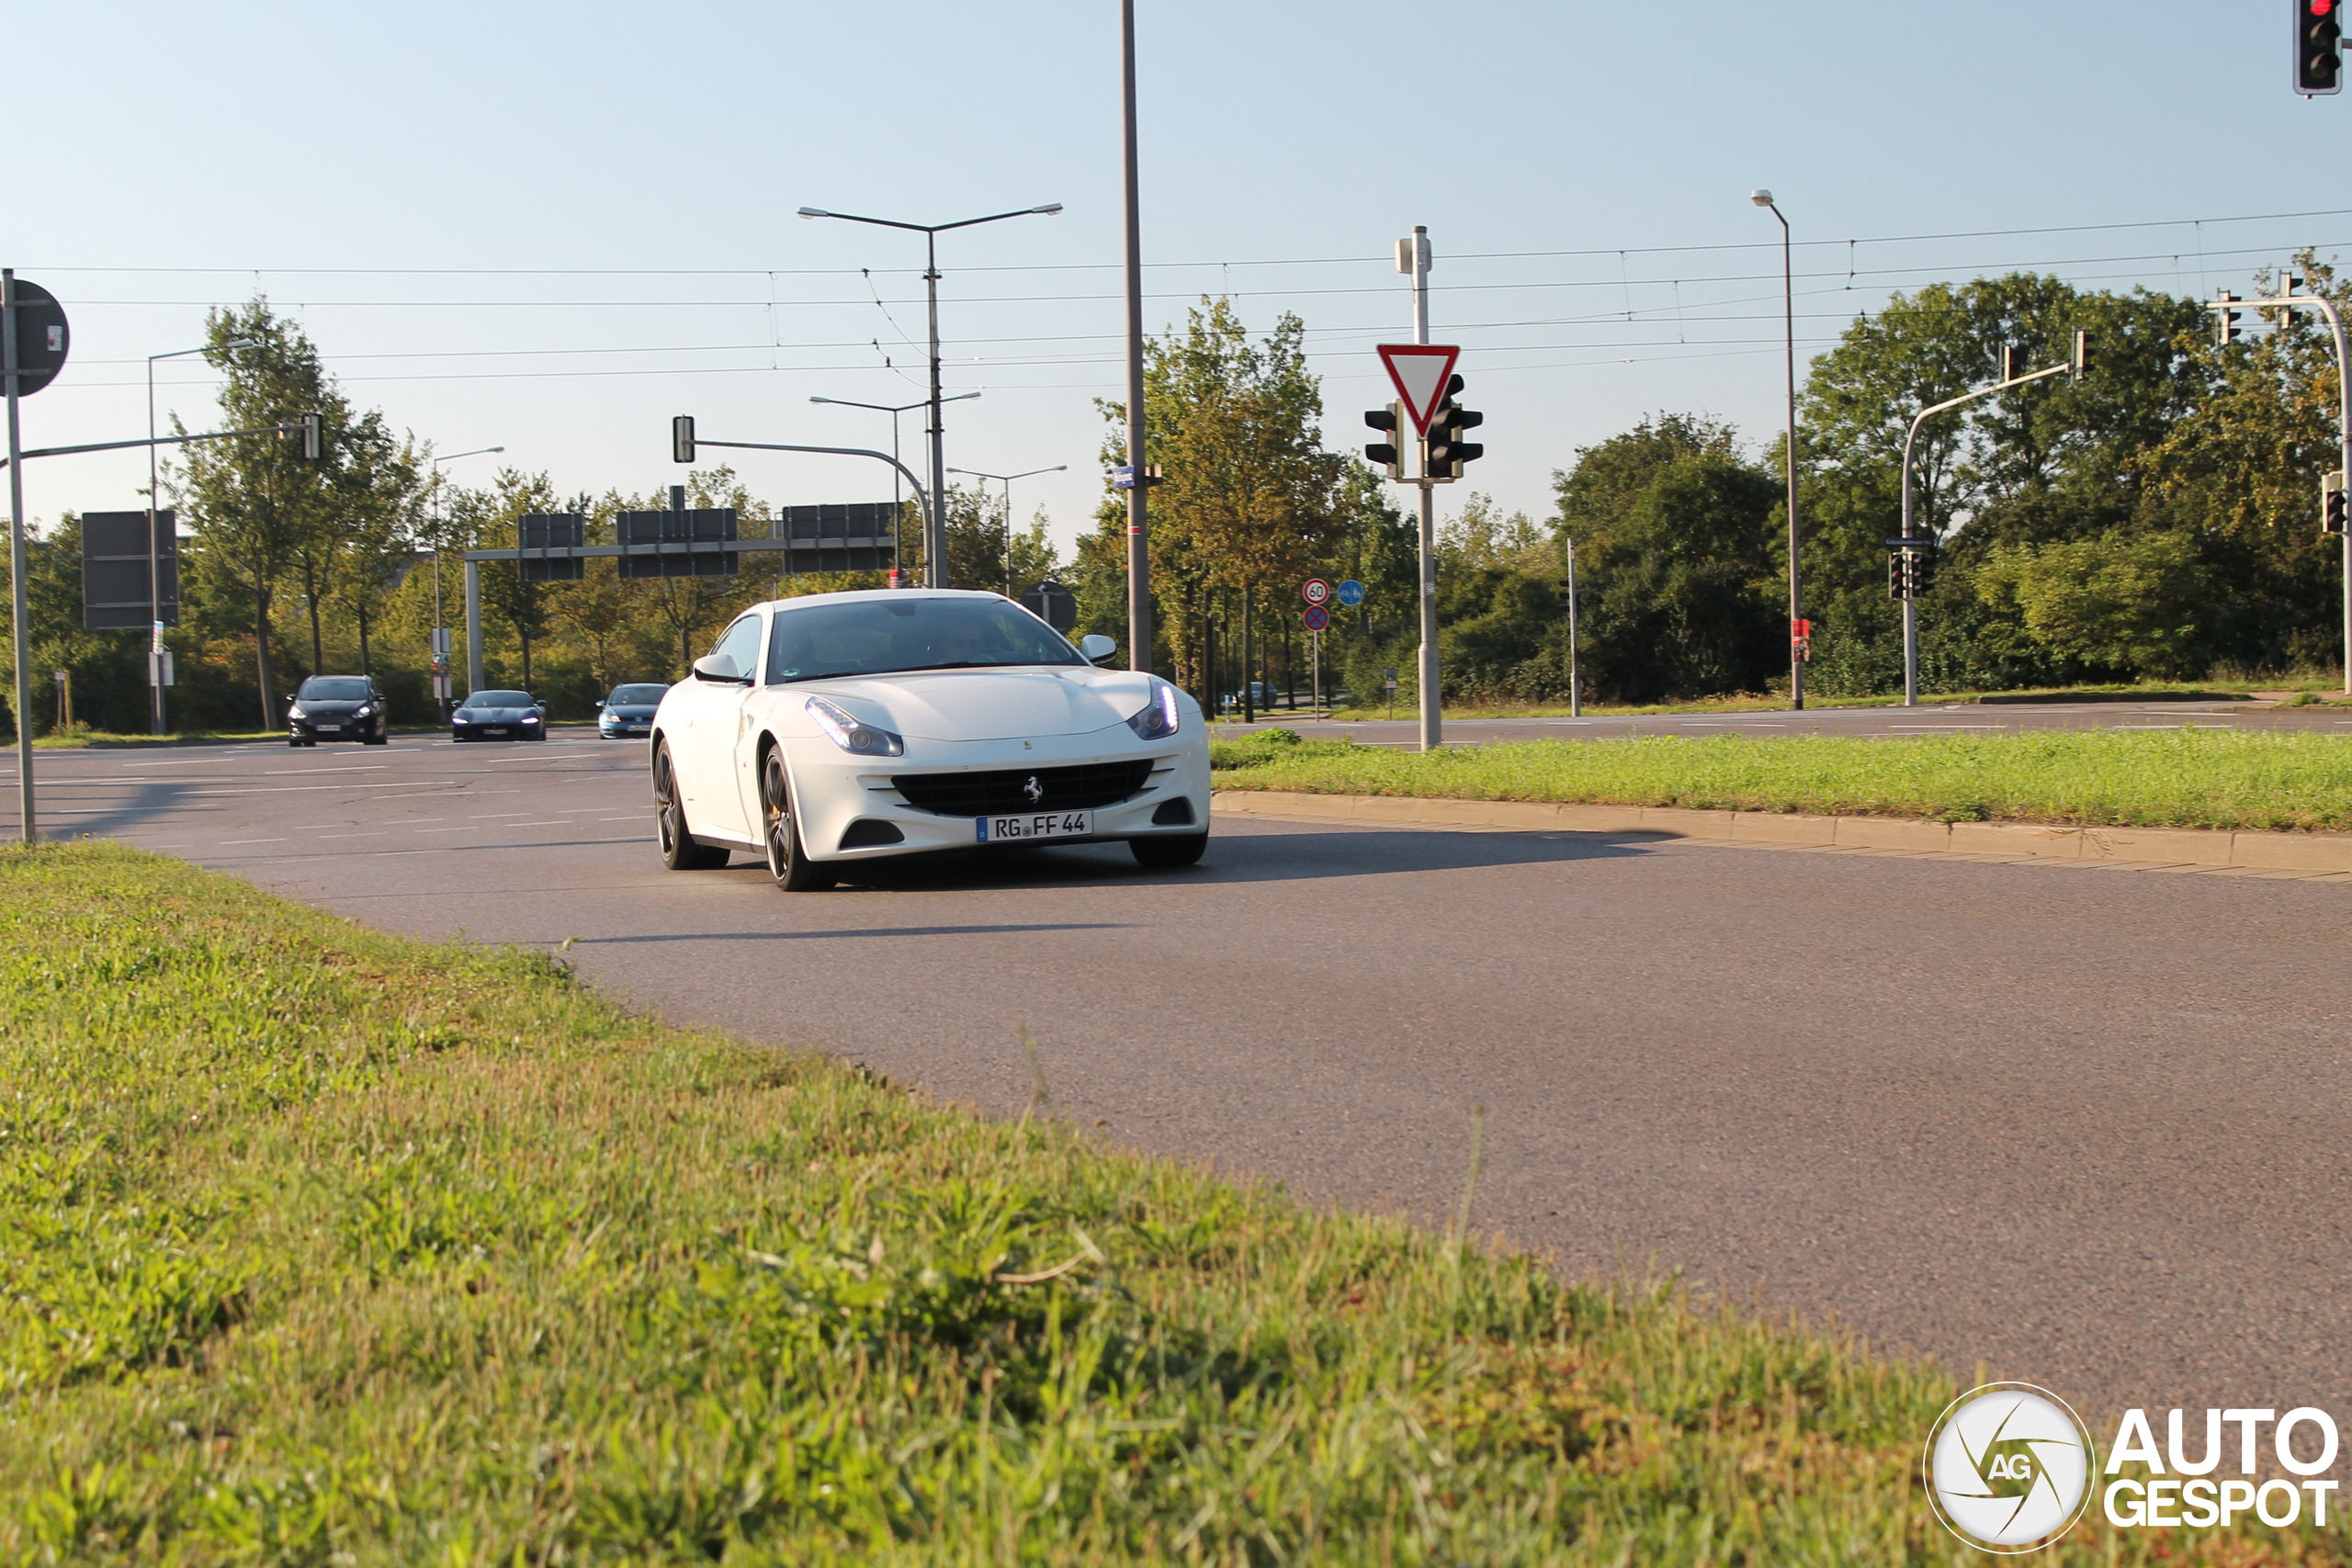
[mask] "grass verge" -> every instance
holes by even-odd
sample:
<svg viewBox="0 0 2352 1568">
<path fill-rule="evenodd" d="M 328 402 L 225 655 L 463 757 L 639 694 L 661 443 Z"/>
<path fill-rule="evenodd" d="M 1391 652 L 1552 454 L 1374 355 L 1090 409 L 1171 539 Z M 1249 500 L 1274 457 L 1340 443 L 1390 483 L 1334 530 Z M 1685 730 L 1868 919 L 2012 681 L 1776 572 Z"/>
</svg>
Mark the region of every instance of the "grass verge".
<svg viewBox="0 0 2352 1568">
<path fill-rule="evenodd" d="M 1212 746 L 1217 787 L 1351 795 L 1598 803 L 1714 809 L 2204 829 L 2352 830 L 2352 738 L 2303 731 L 2244 732 L 2185 726 L 2179 729 L 2068 731 L 1884 739 L 1798 736 L 1769 739 L 1652 737 L 1464 747 L 1423 754 L 1269 731 Z"/>
<path fill-rule="evenodd" d="M 168 859 L 96 843 L 0 854 L 0 1563 L 1091 1562 L 1954 1562 L 1975 1561 L 1930 1518 L 1916 1485 L 1917 1443 L 1953 1386 L 1933 1369 L 1872 1359 L 1839 1340 L 1691 1307 L 1672 1291 L 1566 1288 L 1538 1264 L 1381 1219 L 1302 1209 L 1274 1190 L 1107 1149 L 1050 1117 L 990 1122 L 822 1062 L 663 1027 L 582 989 L 546 956 L 424 944 L 377 934 Z M 2227 1544 L 2230 1562 L 2330 1560 L 2331 1541 L 2183 1539 L 2181 1531 L 2104 1532 L 2091 1520 L 2046 1562 L 2177 1561 Z"/>
<path fill-rule="evenodd" d="M 2340 691 L 2340 678 L 2314 676 L 2300 684 L 2286 676 L 2271 682 L 2227 681 L 2181 684 L 2106 684 L 1995 692 L 1939 693 L 1923 699 L 1929 705 L 1973 704 L 1994 699 L 2013 703 L 2042 701 L 2198 701 L 2245 698 L 2256 692 L 2295 692 L 2321 702 L 2329 690 Z M 1787 694 L 1766 693 L 1638 705 L 1586 704 L 1582 711 L 1585 717 L 1787 711 Z M 1569 705 L 1562 702 L 1547 704 L 1492 704 L 1445 707 L 1442 716 L 1450 720 L 1570 716 Z M 1410 702 L 1396 706 L 1374 705 L 1334 709 L 1329 718 L 1341 723 L 1416 717 Z M 1816 707 L 1845 708 L 1901 705 L 1904 698 L 1898 694 L 1854 696 L 1812 694 L 1809 699 Z M 1264 717 L 1280 717 L 1277 710 L 1269 710 Z"/>
</svg>

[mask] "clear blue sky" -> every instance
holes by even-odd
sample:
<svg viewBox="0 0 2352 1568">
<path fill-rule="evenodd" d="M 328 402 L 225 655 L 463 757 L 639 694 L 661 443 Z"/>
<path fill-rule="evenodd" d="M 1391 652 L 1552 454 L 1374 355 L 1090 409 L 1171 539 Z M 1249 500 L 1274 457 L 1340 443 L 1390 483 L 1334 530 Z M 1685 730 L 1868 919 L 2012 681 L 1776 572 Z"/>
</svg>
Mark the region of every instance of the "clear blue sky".
<svg viewBox="0 0 2352 1568">
<path fill-rule="evenodd" d="M 199 344 L 204 309 L 263 293 L 303 323 L 352 398 L 447 453 L 493 444 L 567 492 L 666 485 L 668 416 L 693 412 L 710 437 L 887 445 L 885 417 L 809 405 L 810 394 L 894 403 L 921 397 L 920 237 L 793 217 L 801 204 L 932 222 L 1058 200 L 1068 211 L 947 236 L 942 250 L 949 387 L 986 393 L 950 411 L 948 462 L 999 472 L 1071 465 L 1014 487 L 1018 513 L 1044 502 L 1067 541 L 1100 496 L 1098 398 L 1120 391 L 1117 7 L 1111 0 L 864 4 L 79 4 L 10 11 L 11 164 L 0 257 L 67 301 L 75 360 L 24 412 L 28 446 L 141 434 L 144 355 Z M 1633 4 L 1139 0 L 1146 246 L 1155 328 L 1203 292 L 1231 292 L 1258 328 L 1287 307 L 1306 319 L 1334 445 L 1360 441 L 1359 411 L 1387 400 L 1370 345 L 1406 335 L 1410 308 L 1389 249 L 1417 221 L 1432 231 L 1437 337 L 1458 341 L 1489 454 L 1466 486 L 1540 514 L 1555 468 L 1652 410 L 1707 411 L 1765 440 L 1781 423 L 1778 225 L 1747 194 L 1770 186 L 1797 227 L 1801 344 L 1817 347 L 1894 288 L 2021 267 L 2205 296 L 2305 243 L 2352 250 L 2352 198 L 2335 169 L 2352 100 L 2291 95 L 2284 1 Z M 144 458 L 57 458 L 28 466 L 31 514 L 138 506 Z M 762 457 L 741 465 L 754 491 L 782 504 L 887 496 L 887 470 L 842 460 Z M 162 367 L 163 401 L 201 429 L 210 400 L 200 363 Z M 478 481 L 496 458 L 451 466 Z"/>
</svg>

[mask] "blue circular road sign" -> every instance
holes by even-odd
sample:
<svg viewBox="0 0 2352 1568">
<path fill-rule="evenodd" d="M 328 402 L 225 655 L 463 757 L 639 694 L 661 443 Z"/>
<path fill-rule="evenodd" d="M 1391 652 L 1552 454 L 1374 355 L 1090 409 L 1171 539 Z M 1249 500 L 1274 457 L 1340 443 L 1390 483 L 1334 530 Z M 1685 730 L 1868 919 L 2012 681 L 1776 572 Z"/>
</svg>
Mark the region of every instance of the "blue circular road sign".
<svg viewBox="0 0 2352 1568">
<path fill-rule="evenodd" d="M 1362 604 L 1365 596 L 1365 592 L 1362 583 L 1354 580 L 1344 580 L 1337 587 L 1337 596 L 1340 604 L 1347 607 L 1354 607 Z"/>
</svg>

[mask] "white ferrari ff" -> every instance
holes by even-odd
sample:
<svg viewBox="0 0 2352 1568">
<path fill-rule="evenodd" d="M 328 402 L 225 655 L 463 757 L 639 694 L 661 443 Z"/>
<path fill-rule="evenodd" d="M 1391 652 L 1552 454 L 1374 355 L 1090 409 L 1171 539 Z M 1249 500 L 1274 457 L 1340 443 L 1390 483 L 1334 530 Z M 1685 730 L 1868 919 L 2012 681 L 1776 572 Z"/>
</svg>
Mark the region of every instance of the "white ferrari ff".
<svg viewBox="0 0 2352 1568">
<path fill-rule="evenodd" d="M 1115 645 L 1092 635 L 1076 648 L 1034 614 L 994 592 L 890 590 L 819 594 L 763 604 L 741 615 L 661 702 L 651 727 L 650 763 L 663 862 L 676 871 L 722 865 L 736 847 L 763 853 L 777 886 L 795 891 L 828 888 L 856 861 L 981 846 L 1125 840 L 1142 865 L 1169 868 L 1196 863 L 1207 845 L 1210 778 L 1207 734 L 1196 702 L 1177 687 L 1149 673 L 1097 668 Z"/>
</svg>

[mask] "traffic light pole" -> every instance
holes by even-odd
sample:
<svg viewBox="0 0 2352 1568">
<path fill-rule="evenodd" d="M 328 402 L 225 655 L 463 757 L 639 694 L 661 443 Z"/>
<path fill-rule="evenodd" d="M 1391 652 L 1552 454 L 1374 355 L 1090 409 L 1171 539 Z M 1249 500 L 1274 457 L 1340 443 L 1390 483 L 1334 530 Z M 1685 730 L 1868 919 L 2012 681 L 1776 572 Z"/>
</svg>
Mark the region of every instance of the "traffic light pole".
<svg viewBox="0 0 2352 1568">
<path fill-rule="evenodd" d="M 28 556 L 24 531 L 19 413 L 20 384 L 16 281 L 13 269 L 0 269 L 0 374 L 5 379 L 10 518 L 10 566 L 15 668 L 11 705 L 15 723 L 22 838 L 28 846 L 37 840 L 31 719 L 28 705 L 29 648 L 27 580 Z"/>
<path fill-rule="evenodd" d="M 1148 672 L 1153 664 L 1154 636 L 1150 593 L 1147 496 L 1148 475 L 1146 449 L 1143 309 L 1139 228 L 1139 191 L 1134 0 L 1122 0 L 1124 214 L 1127 378 L 1126 456 L 1132 479 L 1127 497 L 1127 602 L 1129 669 Z"/>
<path fill-rule="evenodd" d="M 1420 749 L 1428 752 L 1442 745 L 1442 688 L 1438 637 L 1438 588 L 1434 530 L 1433 479 L 1425 471 L 1418 478 L 1419 507 L 1419 644 L 1417 676 Z M 1428 276 L 1431 255 L 1426 226 L 1415 225 L 1410 243 L 1415 344 L 1424 345 L 1430 343 L 1428 299 Z"/>
<path fill-rule="evenodd" d="M 1912 457 L 1917 438 L 1926 419 L 1972 401 L 2053 376 L 2076 370 L 2073 362 L 2003 380 L 1986 388 L 1976 389 L 1919 411 L 1911 423 L 1903 451 L 1901 479 L 1901 536 L 1907 541 L 1916 537 L 1912 524 Z M 1906 592 L 1903 599 L 1905 675 L 1905 706 L 1918 706 L 1917 599 Z"/>
<path fill-rule="evenodd" d="M 2228 310 L 2236 308 L 2314 309 L 2324 314 L 2331 326 L 2338 370 L 2339 400 L 2339 471 L 2352 476 L 2352 356 L 2347 356 L 2346 333 L 2335 304 L 2323 295 L 2291 295 L 2250 300 L 2223 299 L 2208 304 L 2208 310 Z M 2342 541 L 2344 649 L 2344 692 L 2352 695 L 2352 528 L 2347 528 Z"/>
</svg>

